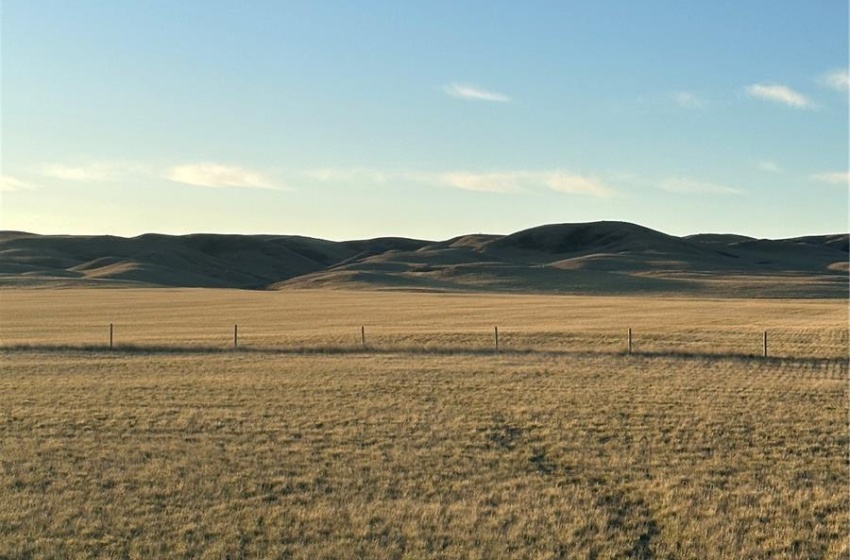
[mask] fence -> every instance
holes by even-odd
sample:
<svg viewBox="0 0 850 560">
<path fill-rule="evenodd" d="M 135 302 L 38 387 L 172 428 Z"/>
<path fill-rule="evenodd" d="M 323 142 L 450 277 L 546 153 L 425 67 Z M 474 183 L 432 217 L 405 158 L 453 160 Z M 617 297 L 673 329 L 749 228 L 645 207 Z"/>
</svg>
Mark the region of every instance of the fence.
<svg viewBox="0 0 850 560">
<path fill-rule="evenodd" d="M 118 325 L 109 322 L 99 342 L 92 328 L 85 332 L 86 338 L 72 337 L 66 342 L 52 335 L 50 345 L 37 338 L 16 344 L 4 344 L 1 348 L 46 348 L 51 347 L 121 350 L 234 350 L 410 352 L 555 352 L 637 354 L 677 354 L 791 358 L 813 358 L 846 359 L 850 348 L 847 329 L 815 329 L 795 328 L 766 330 L 708 329 L 679 331 L 623 328 L 602 330 L 554 330 L 506 329 L 495 326 L 474 331 L 421 329 L 402 332 L 386 326 L 326 329 L 319 331 L 286 332 L 233 324 L 232 329 L 208 324 L 194 332 L 174 329 L 156 329 L 149 325 L 139 326 L 132 324 Z"/>
</svg>

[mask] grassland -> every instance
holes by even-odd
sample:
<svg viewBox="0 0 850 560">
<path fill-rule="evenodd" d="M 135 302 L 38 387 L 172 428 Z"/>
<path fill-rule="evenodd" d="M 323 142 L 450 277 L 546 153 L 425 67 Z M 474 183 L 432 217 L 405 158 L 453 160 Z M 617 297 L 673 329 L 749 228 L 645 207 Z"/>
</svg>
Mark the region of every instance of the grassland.
<svg viewBox="0 0 850 560">
<path fill-rule="evenodd" d="M 350 349 L 361 345 L 360 327 L 365 325 L 370 348 L 389 350 L 484 350 L 493 348 L 493 326 L 499 326 L 501 349 L 585 352 L 620 352 L 626 349 L 628 328 L 632 328 L 634 348 L 638 352 L 761 355 L 763 330 L 769 331 L 769 355 L 779 357 L 846 358 L 848 347 L 848 309 L 846 300 L 734 299 L 640 297 L 488 295 L 340 291 L 303 291 L 263 292 L 199 289 L 116 289 L 0 290 L 0 346 L 22 345 L 107 345 L 109 323 L 114 323 L 114 344 L 182 348 L 231 348 L 234 324 L 238 324 L 240 346 L 245 349 L 329 348 Z"/>
<path fill-rule="evenodd" d="M 1 291 L 3 347 L 0 358 L 0 558 L 800 558 L 846 558 L 850 553 L 850 481 L 848 413 L 847 308 L 840 302 L 541 297 L 323 292 L 256 293 L 167 290 Z M 809 358 L 725 357 L 706 344 L 704 356 L 618 355 L 624 326 L 659 335 L 657 346 L 684 333 L 712 342 L 767 330 L 808 337 Z M 50 345 L 102 344 L 108 321 L 131 342 L 166 347 L 158 352 L 49 349 Z M 508 347 L 525 341 L 554 351 L 486 353 L 494 324 L 503 325 Z M 273 350 L 283 344 L 350 346 L 349 353 L 286 353 Z M 204 351 L 205 347 L 227 348 L 233 322 L 243 325 L 246 352 Z M 362 323 L 382 352 L 356 351 Z M 587 351 L 572 351 L 581 340 L 598 344 Z"/>
<path fill-rule="evenodd" d="M 5 403 L 0 414 L 0 557 L 345 558 L 560 558 L 846 558 L 848 553 L 847 366 L 839 362 L 816 362 L 592 356 L 537 359 L 532 356 L 289 356 L 222 354 L 206 356 L 53 352 L 5 354 L 0 390 Z"/>
</svg>

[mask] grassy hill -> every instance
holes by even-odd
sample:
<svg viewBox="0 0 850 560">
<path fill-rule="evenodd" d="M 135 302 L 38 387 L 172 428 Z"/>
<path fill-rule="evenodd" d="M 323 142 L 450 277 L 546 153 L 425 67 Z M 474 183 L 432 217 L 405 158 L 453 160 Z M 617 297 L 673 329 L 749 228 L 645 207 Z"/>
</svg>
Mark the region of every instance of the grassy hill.
<svg viewBox="0 0 850 560">
<path fill-rule="evenodd" d="M 0 286 L 155 286 L 260 289 L 333 288 L 564 293 L 702 293 L 713 296 L 848 297 L 848 234 L 839 234 L 775 240 L 757 239 L 731 234 L 706 234 L 678 237 L 626 222 L 596 222 L 592 223 L 544 225 L 507 235 L 467 235 L 439 242 L 398 238 L 384 238 L 338 242 L 298 236 L 196 234 L 181 236 L 146 234 L 131 238 L 108 236 L 49 236 L 18 232 L 0 232 Z"/>
</svg>

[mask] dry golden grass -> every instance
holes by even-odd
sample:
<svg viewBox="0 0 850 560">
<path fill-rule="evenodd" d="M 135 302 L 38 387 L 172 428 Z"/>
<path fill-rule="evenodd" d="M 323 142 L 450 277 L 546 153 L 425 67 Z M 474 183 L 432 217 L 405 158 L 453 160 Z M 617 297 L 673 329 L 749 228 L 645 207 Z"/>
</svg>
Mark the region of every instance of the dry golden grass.
<svg viewBox="0 0 850 560">
<path fill-rule="evenodd" d="M 0 380 L 0 558 L 690 558 L 847 558 L 850 499 L 848 492 L 847 366 L 846 362 L 626 356 L 460 355 L 454 356 L 367 354 L 313 356 L 227 353 L 200 355 L 55 351 L 3 353 Z"/>
<path fill-rule="evenodd" d="M 117 345 L 152 345 L 229 348 L 234 324 L 238 323 L 240 344 L 243 348 L 356 347 L 360 344 L 360 326 L 366 327 L 369 346 L 384 349 L 492 349 L 494 326 L 498 326 L 503 350 L 534 350 L 620 352 L 626 349 L 626 331 L 632 327 L 634 350 L 641 352 L 668 352 L 754 355 L 762 352 L 762 330 L 768 330 L 770 356 L 839 358 L 848 356 L 848 309 L 846 300 L 704 299 L 683 298 L 492 295 L 322 291 L 253 292 L 232 290 L 172 289 L 127 290 L 123 289 L 27 290 L 0 290 L 0 345 L 103 345 L 108 343 L 108 323 L 114 323 Z"/>
<path fill-rule="evenodd" d="M 252 292 L 195 290 L 0 290 L 0 467 L 0 558 L 798 558 L 846 558 L 850 553 L 850 487 L 846 302 L 830 301 L 538 296 L 491 296 L 341 292 Z M 116 323 L 116 343 L 140 345 L 133 352 L 86 351 L 55 347 L 106 343 L 108 322 Z M 705 353 L 702 357 L 621 354 L 628 326 L 634 329 L 636 351 Z M 771 354 L 804 357 L 767 360 L 716 355 L 760 353 L 762 328 L 771 332 Z M 233 323 L 240 323 L 242 353 L 212 351 L 230 346 Z M 499 325 L 503 349 L 551 351 L 491 353 L 493 325 Z M 370 346 L 382 352 L 358 352 L 360 325 L 366 325 Z M 302 354 L 277 351 L 297 347 L 328 347 L 327 353 Z"/>
</svg>

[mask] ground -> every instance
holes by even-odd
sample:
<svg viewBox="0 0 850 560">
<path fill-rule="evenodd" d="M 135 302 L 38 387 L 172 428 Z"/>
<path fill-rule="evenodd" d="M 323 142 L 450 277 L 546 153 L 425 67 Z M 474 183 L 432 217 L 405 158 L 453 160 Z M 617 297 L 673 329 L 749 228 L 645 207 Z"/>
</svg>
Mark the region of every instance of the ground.
<svg viewBox="0 0 850 560">
<path fill-rule="evenodd" d="M 764 359 L 755 352 L 728 356 L 703 343 L 682 352 L 623 353 L 622 336 L 584 352 L 558 340 L 573 331 L 555 329 L 549 321 L 569 307 L 576 323 L 599 337 L 605 330 L 594 320 L 592 300 L 433 299 L 414 294 L 366 295 L 350 302 L 349 313 L 371 308 L 372 317 L 404 326 L 409 338 L 377 337 L 376 348 L 358 348 L 359 332 L 326 342 L 320 332 L 342 337 L 359 321 L 328 329 L 343 316 L 345 294 L 325 293 L 325 308 L 305 294 L 303 303 L 222 292 L 215 307 L 199 292 L 136 293 L 113 290 L 103 296 L 50 292 L 4 294 L 4 347 L 0 359 L 0 558 L 228 558 L 846 558 L 849 553 L 848 365 L 839 353 L 846 342 L 846 312 L 822 302 L 744 300 L 736 307 L 697 301 L 596 300 L 611 322 L 627 321 L 679 344 L 693 341 L 677 330 L 689 324 L 705 339 L 746 333 L 753 316 L 786 335 L 801 331 L 809 345 L 785 346 L 786 356 Z M 239 307 L 270 335 L 246 335 L 245 350 L 227 350 L 227 335 L 215 349 L 186 325 L 204 324 Z M 137 347 L 75 349 L 89 334 L 84 328 L 60 329 L 56 324 L 93 321 L 122 310 L 125 331 L 137 320 Z M 519 351 L 507 337 L 503 351 L 495 354 L 487 327 L 495 303 L 516 308 L 514 329 L 527 335 Z M 285 307 L 304 320 L 303 331 L 274 332 L 270 317 Z M 422 309 L 416 320 L 403 323 L 409 309 Z M 167 327 L 159 331 L 149 319 L 157 315 Z M 186 340 L 168 342 L 182 331 Z"/>
</svg>

